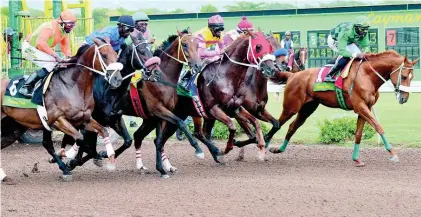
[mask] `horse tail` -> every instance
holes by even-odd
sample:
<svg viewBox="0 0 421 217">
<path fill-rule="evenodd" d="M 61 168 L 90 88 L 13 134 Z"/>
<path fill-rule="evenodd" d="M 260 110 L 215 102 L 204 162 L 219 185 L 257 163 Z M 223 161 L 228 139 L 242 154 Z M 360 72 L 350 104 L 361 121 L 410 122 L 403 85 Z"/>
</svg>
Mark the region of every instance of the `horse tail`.
<svg viewBox="0 0 421 217">
<path fill-rule="evenodd" d="M 293 73 L 285 71 L 286 72 L 281 72 L 275 73 L 275 75 L 271 77 L 270 76 L 270 80 L 276 83 L 285 83 L 287 82 L 289 78 L 293 76 Z"/>
</svg>

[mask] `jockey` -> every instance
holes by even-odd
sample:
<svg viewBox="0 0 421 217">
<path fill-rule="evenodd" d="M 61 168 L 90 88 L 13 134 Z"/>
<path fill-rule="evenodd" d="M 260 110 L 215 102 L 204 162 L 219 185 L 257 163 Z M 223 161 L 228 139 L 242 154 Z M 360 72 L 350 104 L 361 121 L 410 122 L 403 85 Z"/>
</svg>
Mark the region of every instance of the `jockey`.
<svg viewBox="0 0 421 217">
<path fill-rule="evenodd" d="M 294 46 L 293 42 L 291 38 L 291 33 L 290 31 L 286 31 L 285 34 L 285 38 L 281 40 L 281 47 L 285 49 L 289 52 L 290 55 L 287 56 L 288 64 L 287 72 L 288 70 L 289 72 L 292 68 L 293 59 L 292 56 L 294 52 L 293 53 Z"/>
<path fill-rule="evenodd" d="M 135 23 L 132 17 L 128 15 L 123 15 L 121 16 L 120 16 L 117 22 L 117 26 L 111 26 L 98 30 L 95 31 L 85 38 L 85 42 L 81 45 L 83 46 L 86 45 L 90 45 L 94 44 L 93 38 L 97 37 L 104 38 L 108 38 L 110 39 L 110 43 L 114 50 L 114 51 L 119 52 L 122 46 L 126 45 L 125 39 L 130 35 L 130 33 L 134 31 L 135 27 Z"/>
<path fill-rule="evenodd" d="M 225 33 L 223 39 L 225 47 L 226 46 L 227 46 L 233 42 L 235 40 L 242 34 L 248 34 L 248 30 L 253 31 L 254 29 L 253 24 L 247 20 L 248 19 L 244 16 L 243 16 L 241 21 L 238 23 L 237 28 L 229 31 Z"/>
<path fill-rule="evenodd" d="M 325 82 L 335 82 L 333 75 L 338 71 L 342 70 L 350 60 L 351 57 L 356 58 L 363 58 L 365 52 L 368 47 L 369 43 L 369 39 L 367 33 L 370 26 L 369 19 L 364 16 L 358 16 L 355 23 L 346 22 L 338 25 L 330 31 L 330 35 L 328 37 L 328 44 L 331 49 L 339 55 L 334 66 L 331 69 L 329 73 L 325 78 Z"/>
<path fill-rule="evenodd" d="M 276 58 L 276 63 L 281 63 L 281 65 L 277 64 L 279 70 L 284 71 L 286 70 L 286 58 L 288 54 L 288 52 L 287 50 L 283 48 L 280 48 L 275 51 L 274 52 L 273 54 Z"/>
<path fill-rule="evenodd" d="M 32 97 L 33 88 L 36 82 L 43 78 L 54 69 L 58 62 L 63 61 L 55 52 L 53 48 L 59 43 L 61 50 L 66 58 L 71 57 L 69 38 L 68 35 L 74 27 L 76 23 L 76 18 L 70 10 L 67 10 L 60 13 L 60 15 L 57 19 L 41 24 L 33 33 L 28 35 L 22 46 L 22 53 L 24 58 L 31 61 L 41 68 L 41 69 L 31 74 L 25 82 L 24 86 L 18 92 L 28 97 Z M 36 61 L 38 60 L 44 60 L 42 61 Z"/>
<path fill-rule="evenodd" d="M 141 12 L 136 12 L 133 16 L 133 18 L 135 22 L 135 28 L 142 33 L 143 38 L 148 41 L 149 44 L 154 44 L 156 38 L 153 36 L 152 35 L 150 31 L 147 27 L 148 26 L 149 18 L 145 13 Z"/>
<path fill-rule="evenodd" d="M 224 48 L 224 44 L 222 38 L 223 35 L 222 32 L 224 29 L 224 22 L 223 18 L 219 15 L 214 15 L 208 19 L 208 27 L 203 28 L 195 33 L 196 39 L 198 43 L 198 53 L 200 57 L 204 62 L 205 64 L 217 60 L 223 52 Z M 183 70 L 179 81 L 181 85 L 184 89 L 188 90 L 189 82 L 190 78 L 194 77 L 190 71 L 191 70 Z M 193 73 L 198 73 L 197 71 Z"/>
</svg>

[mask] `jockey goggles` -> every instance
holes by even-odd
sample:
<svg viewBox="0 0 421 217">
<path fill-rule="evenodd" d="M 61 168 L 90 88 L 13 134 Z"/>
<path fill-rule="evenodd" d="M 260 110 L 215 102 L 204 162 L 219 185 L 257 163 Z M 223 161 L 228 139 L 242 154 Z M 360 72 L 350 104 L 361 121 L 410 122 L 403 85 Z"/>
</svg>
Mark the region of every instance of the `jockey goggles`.
<svg viewBox="0 0 421 217">
<path fill-rule="evenodd" d="M 134 28 L 133 27 L 123 26 L 123 30 L 126 32 L 130 32 L 130 33 L 134 31 Z"/>
</svg>

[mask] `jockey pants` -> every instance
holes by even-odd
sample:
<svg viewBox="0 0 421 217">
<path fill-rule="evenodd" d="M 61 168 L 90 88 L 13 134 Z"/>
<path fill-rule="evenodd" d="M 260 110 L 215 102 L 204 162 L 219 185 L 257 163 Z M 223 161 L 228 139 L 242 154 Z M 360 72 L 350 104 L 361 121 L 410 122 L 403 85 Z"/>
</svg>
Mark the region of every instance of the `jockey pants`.
<svg viewBox="0 0 421 217">
<path fill-rule="evenodd" d="M 36 65 L 42 68 L 44 68 L 49 72 L 53 71 L 53 70 L 57 64 L 55 58 L 46 53 L 39 50 L 33 46 L 31 45 L 25 40 L 22 44 L 22 54 L 24 58 L 31 61 Z M 40 61 L 38 61 L 36 60 L 40 60 Z M 43 61 L 41 61 L 41 60 L 45 60 Z M 50 61 L 52 62 L 47 62 Z"/>
</svg>

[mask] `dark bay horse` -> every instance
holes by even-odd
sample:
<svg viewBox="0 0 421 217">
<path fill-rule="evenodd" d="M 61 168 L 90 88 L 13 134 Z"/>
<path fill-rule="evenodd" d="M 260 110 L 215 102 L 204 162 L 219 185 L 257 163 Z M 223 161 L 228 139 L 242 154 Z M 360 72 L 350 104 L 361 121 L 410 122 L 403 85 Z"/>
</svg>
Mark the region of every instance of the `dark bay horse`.
<svg viewBox="0 0 421 217">
<path fill-rule="evenodd" d="M 118 61 L 124 65 L 121 75 L 124 76 L 122 84 L 119 88 L 114 89 L 103 79 L 99 75 L 95 75 L 94 88 L 94 93 L 95 107 L 92 116 L 97 122 L 104 126 L 110 126 L 124 139 L 124 143 L 116 152 L 110 147 L 106 148 L 107 152 L 101 152 L 100 154 L 105 155 L 110 158 L 114 155 L 117 156 L 126 149 L 131 146 L 132 139 L 126 127 L 122 117 L 123 113 L 122 108 L 125 103 L 125 100 L 129 101 L 128 97 L 126 96 L 131 77 L 135 70 L 146 70 L 145 76 L 151 75 L 153 70 L 161 70 L 155 67 L 160 64 L 160 59 L 156 57 L 154 58 L 151 50 L 147 42 L 139 32 L 132 32 L 130 36 L 133 43 L 122 48 Z M 93 132 L 85 131 L 84 134 L 85 147 L 89 146 L 91 151 L 79 149 L 76 159 L 68 161 L 67 165 L 73 170 L 76 165 L 81 165 L 89 159 L 94 157 L 94 163 L 99 166 L 102 166 L 101 157 L 96 153 L 97 133 Z M 63 136 L 62 148 L 59 152 L 62 157 L 65 157 L 64 148 L 69 145 L 75 144 L 73 138 L 68 135 Z M 107 168 L 111 170 L 115 170 L 115 161 L 110 161 Z M 87 152 L 88 156 L 82 158 L 83 151 Z M 50 162 L 55 162 L 55 159 L 51 159 Z M 112 145 L 107 142 L 106 146 Z"/>
<path fill-rule="evenodd" d="M 228 126 L 230 134 L 224 154 L 228 153 L 233 148 L 234 137 L 236 129 L 234 124 L 230 117 L 235 117 L 240 114 L 255 126 L 256 132 L 260 133 L 259 142 L 259 158 L 263 160 L 265 154 L 263 136 L 258 121 L 241 106 L 244 100 L 245 92 L 240 92 L 241 88 L 244 84 L 247 70 L 250 66 L 259 68 L 265 75 L 270 76 L 277 70 L 274 65 L 274 57 L 271 55 L 272 51 L 270 46 L 262 32 L 254 33 L 249 32 L 250 37 L 245 35 L 241 36 L 225 49 L 225 53 L 220 60 L 209 64 L 204 68 L 197 81 L 198 89 L 208 119 L 216 119 L 222 122 Z M 179 100 L 174 113 L 184 120 L 188 115 L 195 116 L 192 112 L 188 102 Z M 164 130 L 162 134 L 156 136 L 165 143 L 170 136 L 174 133 L 177 127 L 173 125 L 168 125 Z M 202 123 L 197 123 L 195 119 L 195 136 L 203 138 L 205 137 L 202 131 Z M 211 152 L 218 152 L 218 149 L 208 147 Z"/>
<path fill-rule="evenodd" d="M 91 46 L 84 52 L 80 52 L 68 62 L 72 64 L 68 68 L 59 70 L 52 76 L 50 85 L 45 93 L 44 99 L 48 117 L 47 124 L 69 135 L 75 139 L 78 145 L 82 145 L 83 139 L 83 135 L 77 130 L 83 126 L 86 130 L 97 131 L 103 138 L 107 138 L 108 134 L 104 127 L 99 124 L 93 119 L 91 115 L 94 108 L 93 89 L 94 79 L 93 72 L 100 73 L 105 76 L 112 86 L 116 88 L 120 85 L 122 80 L 120 70 L 124 67 L 119 63 L 117 63 L 117 53 L 114 52 L 108 40 L 102 41 L 95 39 L 95 44 Z M 51 132 L 45 129 L 37 113 L 37 109 L 25 109 L 2 106 L 2 114 L 8 115 L 4 118 L 11 118 L 18 123 L 25 127 L 33 129 L 44 129 L 44 136 L 43 145 L 51 156 L 56 159 L 60 169 L 63 171 L 63 180 L 71 180 L 70 171 L 59 157 L 55 153 L 51 137 Z M 9 80 L 2 80 L 2 97 L 5 93 Z M 2 149 L 13 143 L 12 140 L 8 140 L 9 144 L 2 144 Z"/>
<path fill-rule="evenodd" d="M 243 105 L 242 106 L 255 117 L 262 121 L 272 123 L 272 128 L 268 134 L 264 136 L 266 147 L 267 148 L 273 136 L 280 128 L 278 120 L 271 115 L 265 108 L 268 100 L 267 86 L 268 78 L 261 73 L 257 73 L 255 68 L 250 67 L 247 72 L 245 86 L 243 87 L 246 94 Z M 238 147 L 241 147 L 238 159 L 236 160 L 244 160 L 244 150 L 243 146 L 253 143 L 258 143 L 255 134 L 251 129 L 249 124 L 237 118 L 238 123 L 243 129 L 249 139 L 245 141 L 237 141 L 233 144 Z M 305 69 L 305 65 L 307 56 L 307 48 L 300 48 L 298 52 L 293 56 L 294 62 L 291 72 L 292 74 Z M 271 33 L 266 37 L 274 50 L 280 49 L 281 46 L 278 40 Z M 281 72 L 276 72 L 273 77 L 269 77 L 270 80 L 277 80 Z M 280 70 L 282 63 L 277 60 L 276 64 Z M 209 134 L 209 129 L 205 129 L 205 133 Z M 205 126 L 208 126 L 205 122 Z"/>
<path fill-rule="evenodd" d="M 197 52 L 198 46 L 193 36 L 189 33 L 183 33 L 178 30 L 178 35 L 170 36 L 174 42 L 170 43 L 166 43 L 167 48 L 163 48 L 155 52 L 155 55 L 158 55 L 162 61 L 160 67 L 165 69 L 164 73 L 160 73 L 155 76 L 157 81 L 144 81 L 137 83 L 137 91 L 142 101 L 145 110 L 143 116 L 137 112 L 131 101 L 129 93 L 120 96 L 123 103 L 121 108 L 124 115 L 139 116 L 143 118 L 142 124 L 134 134 L 136 153 L 136 168 L 142 171 L 146 169 L 143 165 L 140 148 L 143 140 L 152 130 L 169 122 L 175 124 L 182 129 L 190 139 L 190 142 L 196 150 L 195 154 L 200 159 L 204 158 L 203 152 L 196 141 L 188 130 L 184 122 L 171 112 L 174 108 L 177 102 L 177 95 L 176 86 L 182 68 L 184 64 L 189 66 L 193 70 L 200 70 L 201 66 L 201 61 Z M 168 177 L 162 163 L 166 158 L 161 144 L 155 139 L 155 144 L 157 147 L 157 170 L 160 171 L 163 177 Z M 115 151 L 115 157 L 117 157 L 130 146 L 124 145 Z M 79 166 L 91 158 L 91 156 L 82 159 L 78 164 Z M 121 127 L 117 127 L 111 126 L 121 136 Z M 108 157 L 105 152 L 100 152 L 101 157 Z M 167 171 L 172 170 L 170 166 Z M 135 70 L 130 68 L 127 70 Z"/>
<path fill-rule="evenodd" d="M 351 67 L 348 77 L 344 78 L 343 82 L 343 93 L 346 106 L 348 110 L 352 110 L 358 114 L 357 128 L 355 136 L 355 141 L 352 159 L 356 162 L 356 166 L 362 166 L 365 164 L 360 160 L 359 153 L 359 147 L 365 122 L 368 122 L 380 135 L 383 141 L 385 148 L 390 154 L 390 160 L 393 162 L 399 162 L 398 155 L 387 140 L 383 129 L 370 112 L 373 105 L 377 102 L 379 95 L 378 91 L 381 86 L 390 79 L 393 84 L 398 100 L 400 104 L 406 103 L 409 97 L 410 85 L 413 78 L 413 67 L 419 60 L 410 61 L 406 56 L 404 57 L 392 50 L 376 54 L 365 54 L 364 60 L 361 64 L 354 62 Z M 291 138 L 296 131 L 317 108 L 321 104 L 333 108 L 341 108 L 334 91 L 317 92 L 313 92 L 313 86 L 320 68 L 312 68 L 295 74 L 287 73 L 288 81 L 285 88 L 283 105 L 283 109 L 281 114 L 279 120 L 281 126 L 287 122 L 291 117 L 297 114 L 296 118 L 290 125 L 283 144 L 278 148 L 270 148 L 271 153 L 279 153 L 284 152 Z M 354 85 L 352 91 L 350 88 L 353 83 Z"/>
</svg>

